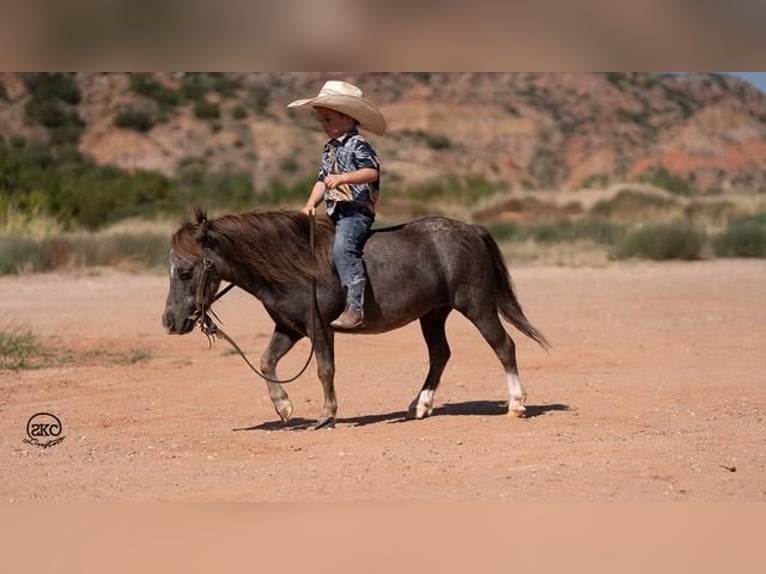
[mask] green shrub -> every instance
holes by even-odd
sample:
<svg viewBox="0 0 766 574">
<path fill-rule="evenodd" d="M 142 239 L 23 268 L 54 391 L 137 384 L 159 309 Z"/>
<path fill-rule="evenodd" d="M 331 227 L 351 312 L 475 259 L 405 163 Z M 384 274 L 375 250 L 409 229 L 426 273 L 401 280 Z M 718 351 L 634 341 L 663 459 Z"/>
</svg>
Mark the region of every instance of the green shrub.
<svg viewBox="0 0 766 574">
<path fill-rule="evenodd" d="M 399 189 L 392 187 L 386 187 L 386 195 L 391 196 L 405 197 L 424 202 L 437 202 L 442 201 L 467 205 L 473 205 L 480 200 L 496 193 L 502 186 L 496 183 L 488 181 L 483 175 L 471 175 L 461 178 L 454 175 L 450 175 L 442 179 L 434 180 L 415 186 L 404 189 Z"/>
<path fill-rule="evenodd" d="M 152 113 L 146 110 L 134 108 L 131 107 L 119 112 L 115 118 L 114 122 L 117 127 L 133 130 L 142 133 L 148 132 L 156 123 L 156 118 Z"/>
<path fill-rule="evenodd" d="M 74 75 L 57 73 L 53 74 L 24 74 L 25 82 L 32 95 L 25 105 L 25 121 L 31 124 L 41 125 L 48 129 L 51 143 L 55 145 L 76 145 L 85 129 L 85 123 L 76 110 L 71 107 L 80 102 L 80 93 Z"/>
<path fill-rule="evenodd" d="M 32 359 L 42 351 L 42 347 L 37 337 L 31 330 L 14 327 L 0 330 L 0 370 L 15 370 L 33 368 Z"/>
<path fill-rule="evenodd" d="M 266 189 L 260 191 L 254 196 L 254 200 L 257 205 L 271 206 L 276 205 L 284 206 L 293 203 L 304 203 L 315 181 L 315 177 L 311 176 L 296 181 L 290 184 L 284 182 L 278 178 L 272 179 Z"/>
<path fill-rule="evenodd" d="M 412 130 L 407 129 L 402 131 L 401 134 L 412 138 L 423 143 L 431 149 L 439 151 L 451 148 L 453 145 L 451 141 L 446 135 L 440 134 L 433 134 L 420 129 Z"/>
<path fill-rule="evenodd" d="M 672 259 L 691 260 L 700 258 L 700 254 L 706 240 L 705 234 L 685 223 L 651 225 L 627 234 L 622 241 L 618 242 L 611 254 L 615 259 L 638 258 L 644 258 L 654 260 L 668 260 Z"/>
<path fill-rule="evenodd" d="M 195 103 L 194 108 L 194 112 L 197 117 L 204 120 L 211 120 L 220 118 L 220 108 L 218 104 L 212 103 L 202 100 Z"/>
<path fill-rule="evenodd" d="M 624 237 L 626 232 L 625 227 L 617 223 L 600 218 L 586 218 L 572 223 L 570 236 L 572 240 L 580 240 L 587 239 L 602 245 L 612 245 L 619 241 Z"/>
<path fill-rule="evenodd" d="M 500 242 L 507 242 L 516 240 L 520 234 L 520 226 L 514 222 L 502 221 L 497 222 L 491 222 L 486 226 L 495 239 Z"/>
<path fill-rule="evenodd" d="M 256 114 L 262 115 L 266 115 L 271 99 L 271 92 L 269 87 L 263 86 L 256 86 L 250 89 L 250 102 L 252 107 Z"/>
<path fill-rule="evenodd" d="M 766 213 L 762 213 L 743 220 L 731 223 L 725 231 L 714 238 L 713 247 L 716 254 L 721 257 L 766 257 Z"/>
<path fill-rule="evenodd" d="M 139 264 L 143 267 L 156 268 L 166 266 L 169 247 L 169 240 L 167 236 L 158 234 L 136 233 L 125 232 L 117 234 L 104 234 L 77 236 L 68 240 L 71 251 L 71 260 L 81 266 L 114 266 L 127 262 Z"/>
<path fill-rule="evenodd" d="M 40 271 L 44 269 L 44 257 L 40 244 L 33 240 L 24 238 L 6 237 L 0 237 L 0 275 L 16 274 L 26 272 Z"/>
<path fill-rule="evenodd" d="M 0 238 L 0 275 L 45 271 L 73 267 L 114 266 L 126 263 L 136 264 L 145 268 L 159 268 L 166 265 L 168 249 L 168 238 L 166 234 L 125 232 L 114 234 L 108 233 L 93 234 L 67 234 L 53 237 L 38 241 L 21 238 Z"/>
<path fill-rule="evenodd" d="M 687 180 L 676 174 L 670 172 L 664 167 L 660 167 L 641 177 L 641 181 L 645 182 L 665 190 L 673 194 L 683 196 L 691 196 L 697 192 L 696 188 Z"/>
<path fill-rule="evenodd" d="M 132 90 L 138 94 L 153 100 L 163 107 L 174 107 L 182 103 L 182 98 L 178 91 L 167 87 L 158 80 L 150 73 L 133 73 L 130 77 L 130 86 Z"/>
<path fill-rule="evenodd" d="M 623 226 L 606 220 L 594 218 L 588 218 L 574 221 L 566 220 L 521 225 L 510 222 L 496 222 L 488 225 L 490 232 L 500 241 L 509 241 L 518 242 L 531 240 L 541 243 L 566 243 L 584 240 L 589 240 L 598 244 L 613 245 L 624 237 L 625 231 Z"/>
<path fill-rule="evenodd" d="M 597 202 L 590 211 L 595 215 L 605 217 L 612 217 L 624 219 L 638 219 L 647 218 L 664 211 L 672 211 L 678 208 L 678 201 L 674 199 L 630 189 L 623 189 L 610 199 Z"/>
<path fill-rule="evenodd" d="M 74 73 L 56 73 L 26 73 L 22 74 L 22 79 L 26 87 L 34 99 L 40 101 L 47 101 L 58 100 L 67 104 L 76 105 L 80 103 L 81 99 L 81 93 Z"/>
<path fill-rule="evenodd" d="M 231 114 L 233 119 L 240 120 L 246 118 L 248 115 L 247 109 L 241 105 L 237 105 L 232 109 Z"/>
<path fill-rule="evenodd" d="M 230 77 L 223 73 L 209 73 L 212 77 L 212 89 L 225 98 L 233 98 L 240 86 L 240 82 L 235 78 Z"/>
</svg>

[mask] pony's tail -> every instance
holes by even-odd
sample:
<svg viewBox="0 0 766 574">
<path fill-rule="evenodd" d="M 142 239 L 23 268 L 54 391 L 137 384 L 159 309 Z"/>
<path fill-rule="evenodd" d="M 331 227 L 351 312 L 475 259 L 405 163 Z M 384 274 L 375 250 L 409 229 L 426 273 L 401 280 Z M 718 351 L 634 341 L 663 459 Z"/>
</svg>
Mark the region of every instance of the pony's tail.
<svg viewBox="0 0 766 574">
<path fill-rule="evenodd" d="M 512 282 L 502 253 L 498 245 L 487 229 L 480 226 L 476 226 L 483 241 L 491 260 L 495 277 L 496 291 L 496 301 L 499 314 L 524 334 L 534 340 L 544 348 L 550 348 L 551 344 L 543 334 L 531 324 L 524 314 L 513 288 Z"/>
</svg>

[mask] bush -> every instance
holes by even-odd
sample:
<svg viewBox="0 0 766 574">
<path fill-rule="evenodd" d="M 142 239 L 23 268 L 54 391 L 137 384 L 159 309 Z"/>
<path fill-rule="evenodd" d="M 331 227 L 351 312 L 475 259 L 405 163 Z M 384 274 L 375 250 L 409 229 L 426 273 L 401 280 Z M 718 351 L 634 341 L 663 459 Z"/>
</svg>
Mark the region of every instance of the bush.
<svg viewBox="0 0 766 574">
<path fill-rule="evenodd" d="M 653 172 L 644 175 L 640 180 L 665 190 L 670 193 L 682 196 L 690 196 L 696 193 L 696 190 L 689 181 L 669 171 L 664 167 L 658 167 Z"/>
<path fill-rule="evenodd" d="M 129 108 L 120 112 L 115 118 L 114 124 L 118 127 L 133 130 L 142 133 L 148 132 L 156 124 L 156 119 L 153 114 L 145 110 L 133 108 Z"/>
<path fill-rule="evenodd" d="M 16 328 L 6 328 L 0 331 L 0 370 L 17 370 L 29 368 L 33 366 L 31 360 L 42 351 L 42 347 L 36 335 L 31 330 L 14 327 Z"/>
<path fill-rule="evenodd" d="M 262 115 L 266 115 L 271 99 L 271 93 L 269 88 L 265 86 L 255 86 L 250 91 L 250 99 L 251 105 L 256 114 Z"/>
<path fill-rule="evenodd" d="M 446 135 L 438 134 L 432 134 L 420 129 L 414 130 L 405 129 L 401 133 L 406 136 L 410 137 L 425 144 L 429 148 L 437 151 L 449 149 L 453 146 L 452 142 Z"/>
<path fill-rule="evenodd" d="M 141 233 L 132 233 L 124 232 L 117 234 L 105 234 L 74 237 L 67 241 L 71 252 L 70 261 L 83 266 L 113 266 L 127 262 L 136 263 L 144 267 L 153 267 L 158 268 L 166 265 L 169 247 L 169 239 L 165 235 Z"/>
<path fill-rule="evenodd" d="M 40 271 L 44 269 L 43 255 L 39 243 L 31 239 L 2 237 L 0 240 L 0 275 L 16 274 L 26 272 Z"/>
<path fill-rule="evenodd" d="M 24 80 L 32 95 L 25 105 L 25 119 L 28 123 L 41 125 L 48 129 L 51 143 L 55 145 L 72 145 L 77 144 L 85 128 L 85 123 L 76 110 L 69 107 L 78 104 L 81 98 L 79 88 L 73 75 L 69 74 L 41 74 L 24 74 Z"/>
<path fill-rule="evenodd" d="M 440 179 L 435 179 L 416 186 L 404 189 L 391 187 L 386 187 L 386 195 L 392 197 L 405 197 L 423 202 L 446 202 L 472 206 L 482 199 L 491 196 L 504 186 L 491 182 L 481 175 L 471 175 L 461 178 L 453 174 Z"/>
<path fill-rule="evenodd" d="M 516 223 L 505 221 L 491 222 L 486 226 L 494 238 L 499 242 L 515 241 L 520 234 L 520 226 Z"/>
<path fill-rule="evenodd" d="M 153 100 L 163 107 L 174 107 L 180 104 L 182 99 L 178 91 L 168 88 L 159 81 L 150 73 L 133 73 L 130 78 L 130 86 L 132 90 L 138 94 Z"/>
<path fill-rule="evenodd" d="M 713 247 L 717 256 L 722 257 L 766 257 L 766 213 L 731 223 L 726 230 L 714 238 Z"/>
<path fill-rule="evenodd" d="M 674 224 L 651 225 L 628 234 L 612 251 L 612 256 L 617 259 L 636 258 L 643 258 L 655 260 L 669 260 L 673 259 L 688 260 L 698 259 L 706 239 L 704 234 L 686 223 L 678 223 Z"/>
<path fill-rule="evenodd" d="M 293 203 L 304 203 L 315 181 L 315 177 L 311 176 L 310 177 L 298 180 L 291 184 L 287 184 L 277 178 L 272 179 L 266 189 L 260 191 L 255 197 L 255 201 L 256 205 L 272 206 L 277 205 L 284 206 Z"/>
<path fill-rule="evenodd" d="M 617 218 L 625 220 L 637 220 L 653 218 L 660 214 L 679 210 L 679 200 L 630 189 L 622 189 L 611 199 L 598 201 L 591 210 L 592 214 L 604 217 Z"/>
<path fill-rule="evenodd" d="M 566 220 L 525 225 L 520 225 L 510 222 L 498 222 L 488 225 L 489 230 L 497 240 L 518 242 L 532 240 L 541 243 L 566 243 L 584 240 L 590 240 L 597 244 L 608 245 L 614 244 L 625 236 L 624 226 L 601 219 L 590 218 L 574 221 Z"/>
<path fill-rule="evenodd" d="M 23 73 L 22 78 L 27 89 L 35 100 L 46 101 L 58 100 L 67 104 L 76 105 L 80 103 L 81 99 L 81 94 L 76 80 L 76 76 L 72 73 Z"/>
<path fill-rule="evenodd" d="M 218 104 L 212 103 L 202 100 L 195 103 L 194 108 L 194 112 L 197 117 L 204 120 L 211 120 L 220 118 L 220 108 Z"/>
<path fill-rule="evenodd" d="M 139 233 L 131 232 L 113 233 L 108 232 L 95 234 L 65 234 L 38 241 L 18 238 L 0 238 L 0 275 L 45 271 L 81 266 L 113 266 L 128 263 L 137 264 L 142 267 L 159 268 L 166 265 L 169 245 L 167 235 L 158 233 Z"/>
<path fill-rule="evenodd" d="M 237 105 L 232 109 L 231 114 L 233 119 L 240 120 L 246 118 L 248 115 L 247 109 L 241 105 Z"/>
</svg>

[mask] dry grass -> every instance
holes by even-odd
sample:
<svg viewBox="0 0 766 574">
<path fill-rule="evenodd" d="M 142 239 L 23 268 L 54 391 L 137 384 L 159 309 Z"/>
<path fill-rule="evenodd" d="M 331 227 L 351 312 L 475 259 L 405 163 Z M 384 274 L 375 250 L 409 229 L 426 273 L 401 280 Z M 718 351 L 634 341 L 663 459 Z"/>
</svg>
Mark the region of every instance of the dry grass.
<svg viewBox="0 0 766 574">
<path fill-rule="evenodd" d="M 490 228 L 511 261 L 528 264 L 547 264 L 571 266 L 604 266 L 613 257 L 630 252 L 621 243 L 628 237 L 644 246 L 633 253 L 641 258 L 652 242 L 652 226 L 688 226 L 700 232 L 709 244 L 699 248 L 702 257 L 739 253 L 743 250 L 732 244 L 745 234 L 729 232 L 730 226 L 743 219 L 766 213 L 766 196 L 754 194 L 731 194 L 711 196 L 680 197 L 646 185 L 619 184 L 600 190 L 500 192 L 494 197 L 481 199 L 473 208 L 452 202 L 418 201 L 416 197 L 391 196 L 382 198 L 378 226 L 403 222 L 428 215 L 443 215 L 460 219 L 477 221 Z M 0 275 L 55 270 L 73 270 L 109 266 L 128 271 L 163 270 L 166 264 L 169 238 L 179 221 L 134 219 L 125 220 L 97 232 L 64 233 L 56 222 L 48 217 L 27 218 L 10 211 L 0 230 Z M 712 249 L 717 237 L 728 233 L 728 243 L 725 249 L 719 241 Z M 747 240 L 752 243 L 755 232 L 750 230 Z M 648 225 L 651 231 L 640 233 Z"/>
</svg>

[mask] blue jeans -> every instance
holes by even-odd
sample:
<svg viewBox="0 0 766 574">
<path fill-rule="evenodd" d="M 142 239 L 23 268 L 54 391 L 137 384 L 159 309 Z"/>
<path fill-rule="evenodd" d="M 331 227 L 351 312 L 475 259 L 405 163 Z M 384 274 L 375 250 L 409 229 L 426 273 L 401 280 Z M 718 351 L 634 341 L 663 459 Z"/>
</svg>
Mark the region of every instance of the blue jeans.
<svg viewBox="0 0 766 574">
<path fill-rule="evenodd" d="M 348 289 L 347 299 L 348 305 L 360 310 L 363 306 L 363 299 L 367 276 L 362 256 L 363 248 L 374 220 L 372 216 L 362 212 L 353 212 L 345 214 L 337 214 L 333 218 L 336 225 L 333 252 L 333 259 L 342 285 Z"/>
</svg>

